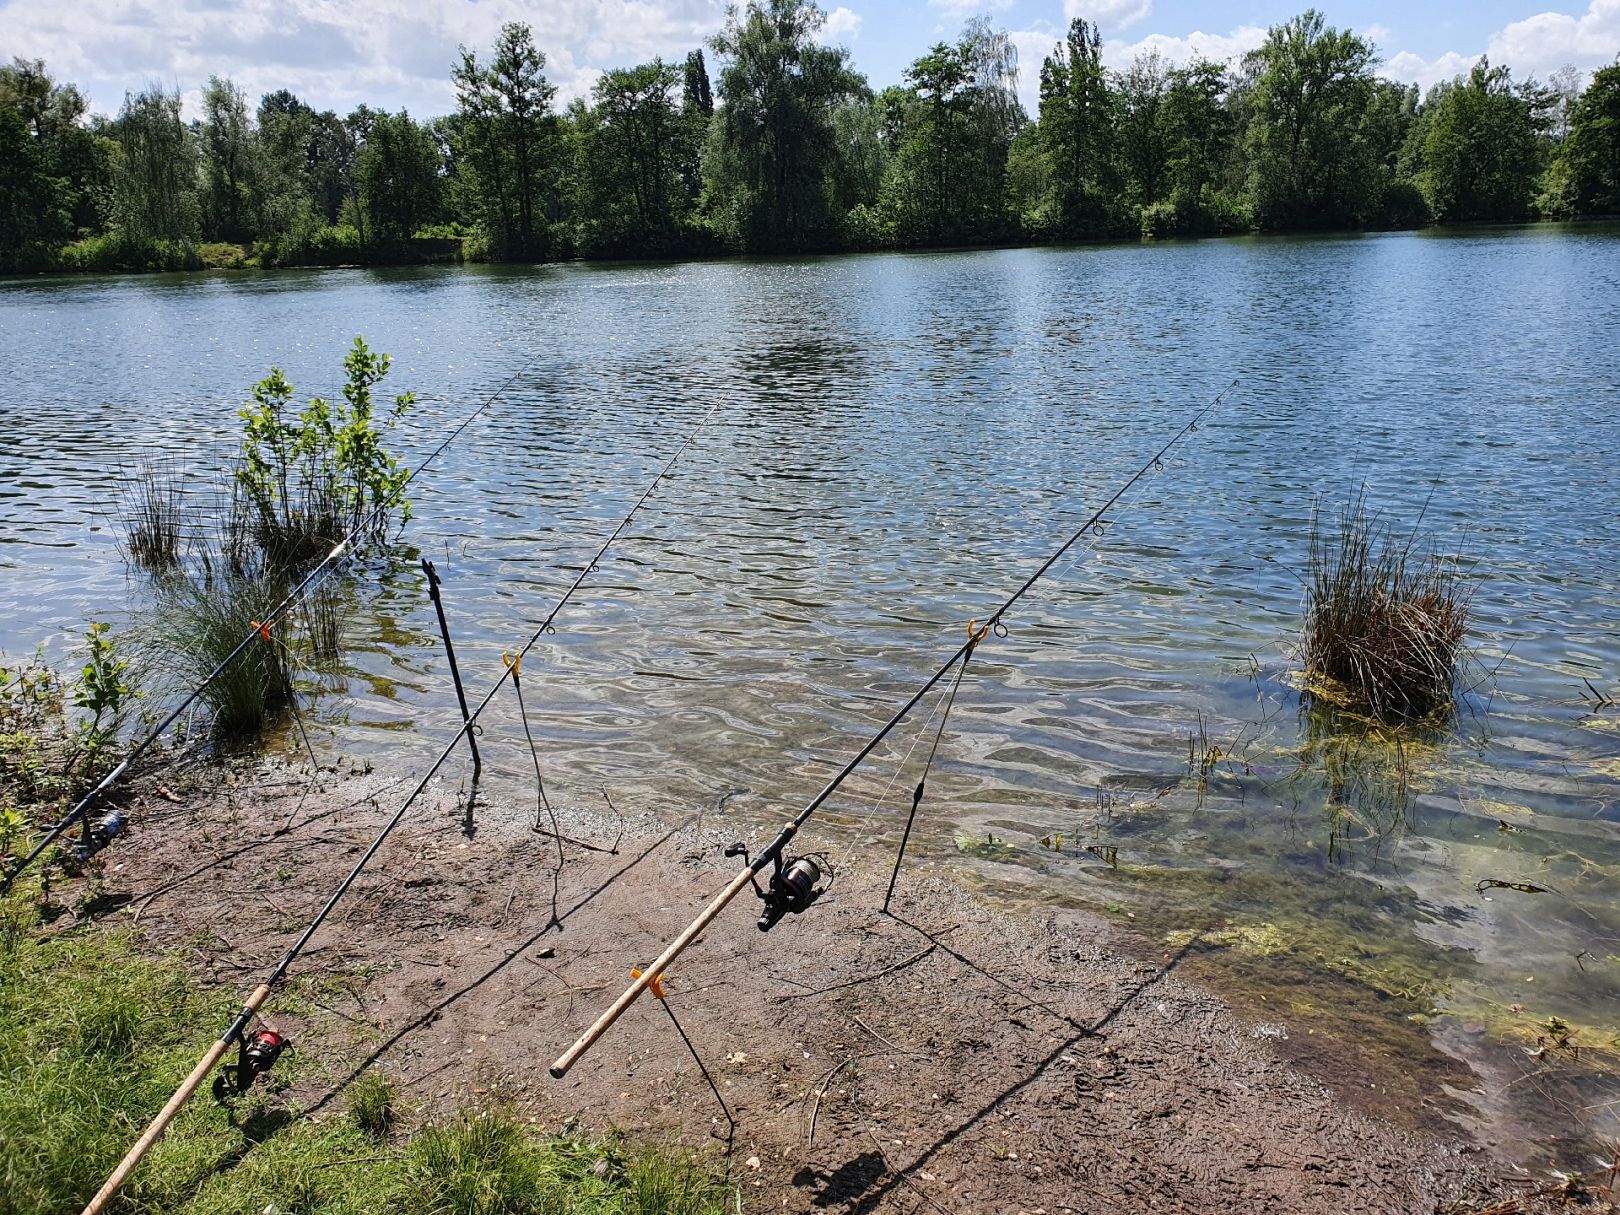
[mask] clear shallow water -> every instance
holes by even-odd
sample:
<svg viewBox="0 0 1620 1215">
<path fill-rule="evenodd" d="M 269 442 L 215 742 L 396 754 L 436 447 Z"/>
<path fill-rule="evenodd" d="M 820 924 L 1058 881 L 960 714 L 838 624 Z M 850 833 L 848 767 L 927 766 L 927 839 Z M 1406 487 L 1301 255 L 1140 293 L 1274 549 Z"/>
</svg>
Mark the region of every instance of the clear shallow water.
<svg viewBox="0 0 1620 1215">
<path fill-rule="evenodd" d="M 1509 1112 L 1534 1136 L 1615 1132 L 1597 1048 L 1614 1039 L 1620 982 L 1620 708 L 1589 713 L 1580 684 L 1620 685 L 1620 551 L 1610 486 L 1620 462 L 1620 233 L 1590 228 L 650 266 L 434 269 L 23 281 L 0 292 L 0 647 L 63 654 L 84 623 L 139 607 L 110 526 L 120 486 L 145 457 L 176 457 L 203 474 L 226 465 L 246 389 L 275 362 L 303 392 L 335 389 L 343 349 L 357 331 L 397 360 L 389 386 L 424 394 L 401 438 L 417 454 L 521 366 L 516 384 L 420 482 L 406 540 L 438 562 L 467 680 L 480 693 L 694 422 L 718 402 L 711 425 L 524 667 L 531 718 L 554 797 L 676 808 L 715 807 L 754 821 L 796 809 L 945 652 L 1197 407 L 1239 377 L 1226 406 L 1129 498 L 1096 551 L 1037 593 L 974 663 L 932 775 L 920 847 L 960 858 L 1000 888 L 1130 910 L 1152 931 L 1228 931 L 1243 973 L 1324 977 L 1282 1017 L 1307 1024 L 1331 1004 L 1400 1026 L 1405 1050 L 1433 1041 L 1474 1070 L 1460 1100 L 1501 1127 Z M 1364 481 L 1372 501 L 1406 521 L 1421 507 L 1441 548 L 1470 558 L 1481 685 L 1450 733 L 1405 747 L 1405 762 L 1299 710 L 1291 663 L 1312 502 L 1340 503 Z M 354 665 L 345 690 L 321 700 L 325 748 L 425 761 L 453 728 L 454 704 L 420 572 L 407 563 L 358 582 L 352 594 Z M 893 844 L 908 797 L 873 805 L 916 735 L 908 731 L 827 809 L 828 826 Z M 485 754 L 496 781 L 523 782 L 529 763 L 514 705 L 504 696 L 486 717 Z M 1554 1014 L 1580 1027 L 1583 1063 L 1521 1083 L 1538 1022 Z M 1227 753 L 1203 781 L 1189 778 L 1187 741 L 1201 729 Z M 1547 895 L 1474 889 L 1485 878 L 1549 886 Z M 1119 849 L 1114 870 L 1082 845 Z"/>
</svg>

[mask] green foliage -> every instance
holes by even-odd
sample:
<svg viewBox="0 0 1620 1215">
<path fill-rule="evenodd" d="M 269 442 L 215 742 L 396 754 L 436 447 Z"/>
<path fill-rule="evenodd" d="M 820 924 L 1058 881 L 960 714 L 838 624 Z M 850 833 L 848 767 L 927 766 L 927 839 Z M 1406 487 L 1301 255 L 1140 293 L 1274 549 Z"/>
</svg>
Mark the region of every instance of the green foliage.
<svg viewBox="0 0 1620 1215">
<path fill-rule="evenodd" d="M 1377 150 L 1368 142 L 1363 124 L 1374 89 L 1372 45 L 1353 33 L 1330 28 L 1315 9 L 1270 30 L 1264 44 L 1244 59 L 1253 94 L 1247 100 L 1252 116 L 1245 136 L 1249 186 L 1260 225 L 1270 228 L 1355 225 L 1364 222 L 1375 201 L 1369 196 Z"/>
<path fill-rule="evenodd" d="M 1596 73 L 1591 83 L 1570 108 L 1568 135 L 1556 155 L 1548 186 L 1549 204 L 1547 209 L 1558 214 L 1593 215 L 1620 215 L 1620 59 Z"/>
<path fill-rule="evenodd" d="M 1002 236 L 1011 225 L 1004 184 L 1010 147 L 1025 118 L 1015 93 L 1016 52 L 1006 34 L 994 32 L 985 21 L 971 22 L 956 44 L 939 43 L 905 70 L 909 90 L 886 90 L 881 100 L 884 126 L 895 145 L 880 195 L 884 217 L 898 239 L 906 243 L 962 243 Z"/>
<path fill-rule="evenodd" d="M 482 65 L 473 51 L 461 47 L 461 60 L 451 71 L 458 98 L 456 174 L 462 206 L 479 220 L 494 243 L 506 256 L 527 259 L 543 258 L 550 250 L 549 203 L 554 196 L 558 138 L 555 117 L 549 112 L 555 89 L 544 76 L 545 55 L 534 46 L 529 26 L 511 22 L 502 27 L 489 65 Z"/>
<path fill-rule="evenodd" d="M 393 1086 L 386 1076 L 376 1071 L 367 1071 L 355 1080 L 349 1090 L 349 1113 L 356 1126 L 369 1137 L 380 1140 L 386 1137 L 394 1122 L 396 1115 L 394 1106 L 396 1094 Z"/>
<path fill-rule="evenodd" d="M 607 71 L 561 114 L 528 25 L 504 25 L 486 58 L 464 47 L 451 73 L 457 111 L 425 122 L 360 106 L 346 117 L 315 110 L 284 89 L 264 96 L 255 112 L 233 81 L 211 77 L 197 123 L 182 122 L 178 95 L 155 87 L 127 97 L 116 121 L 89 120 L 78 90 L 54 83 L 39 60 L 0 67 L 0 271 L 93 271 L 408 263 L 571 256 L 652 256 L 991 241 L 1190 235 L 1248 230 L 1411 226 L 1435 221 L 1620 213 L 1620 62 L 1598 72 L 1584 93 L 1572 67 L 1544 86 L 1486 65 L 1419 98 L 1416 88 L 1376 77 L 1376 48 L 1312 10 L 1274 26 L 1236 70 L 1205 59 L 1174 68 L 1147 52 L 1121 72 L 1104 67 L 1098 27 L 1078 18 L 1039 67 L 1039 121 L 1027 121 L 1014 86 L 1020 66 L 1011 37 L 980 17 L 912 62 L 901 84 L 874 95 L 843 49 L 822 44 L 826 15 L 812 0 L 752 0 L 733 9 L 709 47 L 722 58 L 713 88 L 703 51 Z"/>
<path fill-rule="evenodd" d="M 850 68 L 846 49 L 822 46 L 815 38 L 827 18 L 810 0 L 751 0 L 745 9 L 733 11 L 711 46 L 727 60 L 719 76 L 720 99 L 704 167 L 708 183 L 706 205 L 715 227 L 735 246 L 752 250 L 783 250 L 815 247 L 829 242 L 839 220 L 830 207 L 830 171 L 840 154 L 829 113 L 838 103 L 870 95 L 864 80 Z"/>
<path fill-rule="evenodd" d="M 430 132 L 402 110 L 398 115 L 380 114 L 375 117 L 356 159 L 354 176 L 367 236 L 370 240 L 397 241 L 413 237 L 419 226 L 435 221 L 441 213 L 440 194 L 442 155 Z"/>
<path fill-rule="evenodd" d="M 1444 222 L 1485 220 L 1516 221 L 1528 214 L 1542 162 L 1537 130 L 1544 126 L 1549 102 L 1514 84 L 1507 67 L 1491 67 L 1483 57 L 1465 78 L 1439 85 L 1430 93 L 1412 136 L 1420 169 L 1416 178 L 1434 218 Z"/>
<path fill-rule="evenodd" d="M 346 534 L 364 525 L 367 539 L 385 541 L 395 505 L 403 521 L 410 516 L 409 500 L 397 499 L 409 474 L 386 449 L 376 417 L 374 391 L 391 367 L 390 355 L 373 353 L 359 336 L 343 362 L 346 374 L 342 405 L 335 410 L 324 398 L 314 397 L 295 416 L 290 408 L 294 389 L 277 368 L 253 389 L 251 405 L 239 412 L 245 427 L 236 480 L 254 516 L 253 539 L 275 566 L 291 569 L 321 555 Z M 396 396 L 390 422 L 404 412 L 415 398 L 409 393 Z"/>
<path fill-rule="evenodd" d="M 128 701 L 137 693 L 135 687 L 123 680 L 130 667 L 130 661 L 119 656 L 118 647 L 110 635 L 110 625 L 106 622 L 92 622 L 84 635 L 90 653 L 72 689 L 72 704 L 92 717 L 84 728 L 85 741 L 94 747 L 104 741 L 107 731 L 115 729 Z"/>
</svg>

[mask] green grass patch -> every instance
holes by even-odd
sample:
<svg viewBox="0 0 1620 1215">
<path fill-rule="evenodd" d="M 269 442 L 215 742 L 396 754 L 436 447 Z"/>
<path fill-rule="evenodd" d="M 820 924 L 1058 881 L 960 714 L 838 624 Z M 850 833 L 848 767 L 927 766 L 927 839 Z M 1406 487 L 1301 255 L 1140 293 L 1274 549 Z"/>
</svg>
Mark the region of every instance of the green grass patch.
<svg viewBox="0 0 1620 1215">
<path fill-rule="evenodd" d="M 259 1215 L 268 1209 L 302 1215 L 348 1215 L 384 1211 L 413 1215 L 718 1215 L 739 1210 L 736 1190 L 686 1153 L 632 1146 L 618 1137 L 549 1136 L 507 1110 L 471 1111 L 408 1135 L 398 1129 L 395 1093 L 385 1077 L 368 1074 L 350 1088 L 348 1113 L 314 1121 L 285 1106 L 285 1085 L 307 1062 L 287 1056 L 250 1096 L 228 1112 L 200 1093 L 143 1163 L 113 1209 L 127 1214 Z M 176 960 L 140 956 L 129 934 L 104 928 L 53 934 L 40 924 L 33 904 L 19 892 L 0 903 L 0 1210 L 7 1215 L 41 1215 L 81 1208 L 232 1014 L 232 994 L 199 990 Z"/>
</svg>

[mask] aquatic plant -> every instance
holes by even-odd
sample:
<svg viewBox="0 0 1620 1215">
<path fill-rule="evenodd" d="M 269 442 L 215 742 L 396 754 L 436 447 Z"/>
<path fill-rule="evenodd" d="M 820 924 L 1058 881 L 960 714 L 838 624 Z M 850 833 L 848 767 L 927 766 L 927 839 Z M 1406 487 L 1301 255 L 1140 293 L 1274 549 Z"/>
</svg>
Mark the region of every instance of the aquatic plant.
<svg viewBox="0 0 1620 1215">
<path fill-rule="evenodd" d="M 1432 552 L 1415 553 L 1416 530 L 1402 542 L 1388 524 L 1367 511 L 1364 490 L 1339 512 L 1336 528 L 1324 529 L 1319 510 L 1313 510 L 1303 647 L 1306 674 L 1331 680 L 1356 704 L 1385 721 L 1398 721 L 1442 711 L 1451 705 L 1468 622 L 1468 596 L 1456 566 Z"/>
<path fill-rule="evenodd" d="M 236 480 L 253 514 L 253 538 L 271 561 L 290 570 L 322 556 L 349 532 L 359 530 L 372 542 L 385 540 L 395 506 L 403 518 L 409 518 L 409 502 L 399 497 L 408 475 L 383 444 L 384 429 L 376 421 L 374 388 L 390 371 L 391 356 L 373 353 L 359 336 L 344 361 L 346 376 L 341 406 L 313 396 L 295 417 L 290 409 L 294 388 L 276 368 L 252 390 L 252 404 L 240 411 L 244 432 Z M 410 393 L 396 396 L 391 417 L 397 418 L 415 399 Z"/>
<path fill-rule="evenodd" d="M 140 468 L 133 483 L 123 496 L 120 507 L 124 551 L 128 559 L 138 567 L 149 572 L 163 571 L 174 567 L 182 555 L 183 480 L 175 469 L 149 462 Z"/>
<path fill-rule="evenodd" d="M 206 578 L 182 574 L 162 581 L 157 585 L 156 606 L 150 630 L 151 644 L 165 667 L 184 682 L 199 685 L 259 625 L 259 617 L 284 595 L 285 581 L 272 571 L 247 574 L 223 572 Z M 211 713 L 216 731 L 227 736 L 255 733 L 273 712 L 288 703 L 292 690 L 288 649 L 277 631 L 267 630 L 212 679 L 201 695 Z"/>
</svg>

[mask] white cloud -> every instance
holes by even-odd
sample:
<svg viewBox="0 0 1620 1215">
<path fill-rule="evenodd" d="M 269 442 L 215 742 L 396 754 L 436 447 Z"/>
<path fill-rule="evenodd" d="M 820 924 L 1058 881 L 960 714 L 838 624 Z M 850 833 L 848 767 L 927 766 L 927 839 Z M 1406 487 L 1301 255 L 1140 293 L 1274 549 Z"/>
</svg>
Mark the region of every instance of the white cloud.
<svg viewBox="0 0 1620 1215">
<path fill-rule="evenodd" d="M 192 93 L 213 74 L 232 77 L 253 97 L 285 86 L 316 106 L 344 111 L 361 102 L 424 116 L 451 111 L 455 98 L 448 74 L 461 43 L 485 53 L 506 21 L 525 21 L 547 57 L 546 75 L 558 88 L 561 102 L 587 93 L 602 68 L 632 64 L 660 55 L 678 60 L 724 24 L 725 0 L 518 0 L 241 0 L 72 0 L 14 0 L 5 7 L 5 53 L 44 58 L 55 77 L 80 84 L 100 112 L 116 111 L 126 90 L 137 90 L 154 81 Z"/>
<path fill-rule="evenodd" d="M 1147 18 L 1152 12 L 1152 0 L 1064 0 L 1063 12 L 1068 20 L 1082 18 L 1091 22 L 1104 32 L 1122 30 Z"/>
<path fill-rule="evenodd" d="M 829 12 L 820 34 L 820 40 L 824 43 L 841 43 L 857 37 L 864 19 L 847 7 L 840 5 Z"/>
<path fill-rule="evenodd" d="M 1430 59 L 1406 51 L 1393 55 L 1384 66 L 1384 73 L 1396 79 L 1416 82 L 1425 88 L 1468 71 L 1483 53 L 1495 64 L 1506 64 L 1519 79 L 1533 75 L 1544 79 L 1567 63 L 1587 74 L 1611 62 L 1620 51 L 1620 0 L 1591 0 L 1581 16 L 1546 11 L 1509 24 L 1488 37 L 1485 48 L 1470 52 L 1449 51 Z"/>
<path fill-rule="evenodd" d="M 1387 26 L 1375 22 L 1358 31 L 1361 36 L 1376 47 L 1381 47 L 1387 45 L 1393 37 L 1393 31 Z"/>
<path fill-rule="evenodd" d="M 1173 65 L 1183 65 L 1195 59 L 1208 59 L 1224 63 L 1235 63 L 1245 54 L 1263 44 L 1267 33 L 1264 27 L 1250 24 L 1240 26 L 1226 34 L 1212 34 L 1198 31 L 1182 36 L 1151 34 L 1129 44 L 1121 40 L 1107 40 L 1102 47 L 1102 56 L 1106 66 L 1122 71 L 1140 54 L 1156 51 L 1164 60 Z"/>
</svg>

